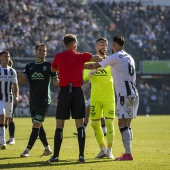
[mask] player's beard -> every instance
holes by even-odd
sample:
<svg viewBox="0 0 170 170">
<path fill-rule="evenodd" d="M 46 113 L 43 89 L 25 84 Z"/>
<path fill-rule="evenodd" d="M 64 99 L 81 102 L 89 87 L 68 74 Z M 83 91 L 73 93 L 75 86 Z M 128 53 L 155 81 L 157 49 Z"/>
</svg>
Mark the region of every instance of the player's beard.
<svg viewBox="0 0 170 170">
<path fill-rule="evenodd" d="M 102 57 L 105 58 L 106 56 L 106 51 L 104 52 L 101 50 L 99 50 L 100 55 L 104 56 Z"/>
<path fill-rule="evenodd" d="M 106 51 L 102 52 L 104 51 L 100 50 L 99 49 L 99 53 L 104 56 L 106 55 Z"/>
</svg>

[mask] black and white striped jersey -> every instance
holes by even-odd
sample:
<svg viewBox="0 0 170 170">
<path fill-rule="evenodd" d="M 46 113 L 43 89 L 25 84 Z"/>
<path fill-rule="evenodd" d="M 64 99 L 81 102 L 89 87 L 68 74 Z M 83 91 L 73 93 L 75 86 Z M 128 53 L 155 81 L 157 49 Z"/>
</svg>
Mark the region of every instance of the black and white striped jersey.
<svg viewBox="0 0 170 170">
<path fill-rule="evenodd" d="M 133 97 L 138 96 L 138 92 L 135 85 L 136 81 L 136 76 L 135 63 L 133 58 L 127 53 L 123 50 L 121 50 L 107 57 L 107 58 L 100 62 L 98 63 L 103 67 L 105 67 L 109 65 L 111 66 L 111 70 L 114 82 L 114 84 L 117 96 L 119 95 L 122 96 L 129 96 L 131 95 Z"/>
<path fill-rule="evenodd" d="M 13 95 L 12 94 L 12 83 L 18 83 L 17 76 L 15 69 L 12 68 L 8 66 L 7 68 L 3 68 L 0 64 L 0 101 L 8 102 L 12 102 Z"/>
</svg>

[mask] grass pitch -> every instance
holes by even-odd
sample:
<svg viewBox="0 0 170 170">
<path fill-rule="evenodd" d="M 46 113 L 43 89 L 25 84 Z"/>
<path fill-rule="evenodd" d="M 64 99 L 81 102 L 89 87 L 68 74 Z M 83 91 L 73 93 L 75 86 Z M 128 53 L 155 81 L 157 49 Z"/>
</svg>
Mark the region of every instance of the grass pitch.
<svg viewBox="0 0 170 170">
<path fill-rule="evenodd" d="M 99 150 L 98 145 L 94 136 L 93 129 L 91 128 L 90 121 L 86 131 L 86 141 L 85 156 L 86 162 L 82 164 L 77 163 L 78 155 L 78 147 L 77 136 L 73 135 L 73 132 L 77 132 L 74 124 L 74 120 L 66 120 L 63 136 L 64 135 L 62 146 L 60 152 L 60 162 L 51 164 L 48 164 L 44 161 L 49 160 L 50 156 L 40 158 L 40 156 L 43 152 L 44 148 L 38 138 L 36 142 L 30 153 L 32 155 L 28 158 L 20 158 L 20 155 L 23 151 L 27 145 L 31 130 L 31 118 L 15 118 L 16 130 L 15 137 L 16 141 L 16 145 L 8 145 L 8 150 L 0 150 L 0 169 L 7 170 L 5 169 L 18 170 L 55 170 L 53 169 L 61 170 L 106 170 L 170 170 L 170 116 L 154 116 L 152 115 L 148 117 L 144 116 L 138 116 L 137 119 L 133 120 L 132 125 L 133 132 L 134 136 L 132 153 L 133 151 L 134 161 L 118 162 L 107 159 L 93 159 L 98 154 Z M 47 117 L 45 121 L 44 126 L 46 130 L 48 140 L 51 147 L 53 150 L 53 141 L 55 129 L 55 118 L 51 117 Z M 117 119 L 115 119 L 115 137 L 113 149 L 113 153 L 115 157 L 120 156 L 124 151 L 120 135 L 117 124 Z M 8 140 L 8 132 L 6 137 Z"/>
</svg>

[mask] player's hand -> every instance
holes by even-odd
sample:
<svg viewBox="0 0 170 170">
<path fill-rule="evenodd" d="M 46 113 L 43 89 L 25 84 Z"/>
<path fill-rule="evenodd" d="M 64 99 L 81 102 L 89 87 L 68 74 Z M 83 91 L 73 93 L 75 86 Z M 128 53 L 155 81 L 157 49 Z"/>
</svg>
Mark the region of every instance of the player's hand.
<svg viewBox="0 0 170 170">
<path fill-rule="evenodd" d="M 90 70 L 88 74 L 89 78 L 90 77 L 96 74 L 96 69 L 92 70 Z"/>
<path fill-rule="evenodd" d="M 17 105 L 19 100 L 19 97 L 14 97 L 14 105 Z"/>
<path fill-rule="evenodd" d="M 22 72 L 18 72 L 17 74 L 19 82 L 22 84 L 26 84 L 25 83 L 27 79 L 23 74 Z"/>
<path fill-rule="evenodd" d="M 17 76 L 20 78 L 22 78 L 23 74 L 22 76 L 22 72 L 17 72 Z"/>
</svg>

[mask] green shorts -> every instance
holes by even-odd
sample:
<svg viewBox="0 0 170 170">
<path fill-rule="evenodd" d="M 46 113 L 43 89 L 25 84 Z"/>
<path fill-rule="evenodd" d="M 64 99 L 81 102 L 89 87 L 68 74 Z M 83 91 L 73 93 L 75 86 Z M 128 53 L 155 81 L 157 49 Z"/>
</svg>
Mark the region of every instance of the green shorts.
<svg viewBox="0 0 170 170">
<path fill-rule="evenodd" d="M 90 104 L 90 118 L 91 120 L 103 118 L 101 117 L 114 118 L 115 118 L 115 103 L 111 102 L 103 101 L 104 102 L 98 101 L 91 101 Z"/>
</svg>

